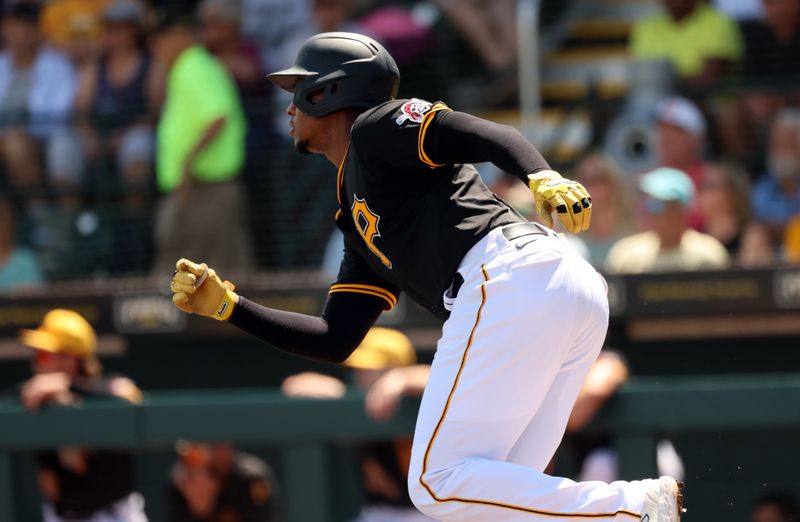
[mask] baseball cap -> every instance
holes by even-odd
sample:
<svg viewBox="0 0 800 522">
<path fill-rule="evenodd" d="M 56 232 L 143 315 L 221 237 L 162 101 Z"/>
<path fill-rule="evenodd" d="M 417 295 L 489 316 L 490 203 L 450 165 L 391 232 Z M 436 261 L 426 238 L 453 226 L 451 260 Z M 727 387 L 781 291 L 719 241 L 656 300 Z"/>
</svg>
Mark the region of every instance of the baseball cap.
<svg viewBox="0 0 800 522">
<path fill-rule="evenodd" d="M 684 206 L 689 206 L 694 196 L 695 191 L 693 183 L 687 174 L 680 170 L 666 167 L 660 167 L 643 175 L 639 181 L 639 186 L 642 191 L 653 198 L 662 201 L 675 201 L 680 203 Z"/>
<path fill-rule="evenodd" d="M 20 331 L 20 341 L 28 347 L 53 353 L 70 355 L 84 359 L 95 356 L 96 347 L 96 335 L 91 325 L 78 313 L 70 310 L 62 309 L 55 309 L 48 312 L 44 317 L 40 326 L 36 329 L 25 329 Z"/>
<path fill-rule="evenodd" d="M 696 136 L 701 136 L 705 134 L 706 128 L 705 118 L 699 108 L 691 101 L 682 97 L 674 96 L 662 100 L 657 106 L 655 112 L 655 117 L 658 122 L 670 124 L 680 128 L 686 132 Z"/>
<path fill-rule="evenodd" d="M 103 21 L 111 23 L 129 23 L 142 24 L 144 21 L 144 11 L 141 5 L 137 2 L 133 0 L 116 0 L 107 6 L 103 14 Z"/>
<path fill-rule="evenodd" d="M 368 333 L 360 345 L 343 364 L 349 367 L 360 369 L 381 369 L 410 366 L 416 362 L 416 354 L 412 344 L 406 335 L 396 330 L 382 327 L 374 327 Z"/>
</svg>

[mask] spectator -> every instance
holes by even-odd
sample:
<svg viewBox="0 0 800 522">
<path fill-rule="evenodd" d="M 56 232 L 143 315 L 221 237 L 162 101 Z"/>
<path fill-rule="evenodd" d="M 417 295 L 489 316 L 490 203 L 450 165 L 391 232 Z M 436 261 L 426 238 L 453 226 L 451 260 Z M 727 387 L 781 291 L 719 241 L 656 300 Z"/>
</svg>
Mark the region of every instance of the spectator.
<svg viewBox="0 0 800 522">
<path fill-rule="evenodd" d="M 750 221 L 750 207 L 749 203 L 750 187 L 748 174 L 736 164 L 730 163 L 713 163 L 706 166 L 703 180 L 698 191 L 698 206 L 704 225 L 703 231 L 720 241 L 733 258 L 737 257 L 742 247 L 742 237 Z"/>
<path fill-rule="evenodd" d="M 769 228 L 773 244 L 778 244 L 783 238 L 787 222 L 796 214 L 800 214 L 800 111 L 793 109 L 784 109 L 776 118 L 771 128 L 768 152 L 767 173 L 756 182 L 752 191 L 751 206 L 755 218 Z"/>
<path fill-rule="evenodd" d="M 685 88 L 706 88 L 715 86 L 733 70 L 735 63 L 740 60 L 742 52 L 741 34 L 733 21 L 702 0 L 662 0 L 665 11 L 643 19 L 634 26 L 630 41 L 630 52 L 636 60 L 651 60 L 666 59 L 672 64 Z"/>
<path fill-rule="evenodd" d="M 614 243 L 631 232 L 634 216 L 632 205 L 632 195 L 624 173 L 610 159 L 599 153 L 594 153 L 586 157 L 579 162 L 572 177 L 584 185 L 592 195 L 593 203 L 592 224 L 589 230 L 579 236 L 587 247 L 588 259 L 594 266 L 601 266 Z"/>
<path fill-rule="evenodd" d="M 38 27 L 38 7 L 31 3 L 16 2 L 5 5 L 2 26 L 2 34 L 5 47 L 0 54 L 0 118 L 2 122 L 0 133 L 0 155 L 12 185 L 22 193 L 31 193 L 40 190 L 44 181 L 43 170 L 39 159 L 43 151 L 47 171 L 53 183 L 63 189 L 77 187 L 83 167 L 80 149 L 65 122 L 70 116 L 76 91 L 77 77 L 74 69 L 66 57 L 42 44 Z"/>
<path fill-rule="evenodd" d="M 107 7 L 114 0 L 51 0 L 45 3 L 41 26 L 45 35 L 50 42 L 70 56 L 76 63 L 81 64 L 96 57 L 103 33 L 102 15 Z"/>
<path fill-rule="evenodd" d="M 319 32 L 330 32 L 339 31 L 360 33 L 364 34 L 364 29 L 360 24 L 353 20 L 352 15 L 356 7 L 356 0 L 312 0 L 311 12 L 313 21 L 316 28 L 312 34 Z"/>
<path fill-rule="evenodd" d="M 675 169 L 663 167 L 643 175 L 639 182 L 643 200 L 642 204 L 643 232 L 619 240 L 611 249 L 605 263 L 605 268 L 612 273 L 635 273 L 686 270 L 719 269 L 728 265 L 729 257 L 723 245 L 713 237 L 696 231 L 689 228 L 689 211 L 695 192 L 691 181 L 685 173 Z"/>
<path fill-rule="evenodd" d="M 429 365 L 415 365 L 416 355 L 409 339 L 403 334 L 395 330 L 375 326 L 367 335 L 358 348 L 343 364 L 353 370 L 352 376 L 356 386 L 366 393 L 365 401 L 366 411 L 373 419 L 381 421 L 392 418 L 403 396 L 420 396 L 427 382 L 430 369 Z M 417 511 L 411 502 L 406 487 L 411 445 L 411 437 L 403 437 L 394 441 L 368 444 L 360 449 L 362 480 L 366 500 L 360 515 L 353 522 L 382 522 L 387 521 L 406 522 L 427 521 L 432 520 Z M 307 372 L 289 377 L 283 382 L 282 389 L 286 396 L 334 399 L 342 397 L 347 389 L 345 383 L 333 377 L 316 373 Z"/>
<path fill-rule="evenodd" d="M 764 20 L 753 20 L 742 24 L 745 48 L 740 87 L 735 98 L 722 106 L 720 113 L 720 129 L 723 147 L 729 155 L 753 165 L 763 160 L 762 152 L 766 147 L 769 125 L 781 108 L 797 101 L 800 91 L 798 84 L 800 77 L 800 62 L 796 59 L 800 51 L 800 0 L 762 0 L 765 14 Z"/>
<path fill-rule="evenodd" d="M 44 499 L 43 514 L 44 522 L 76 521 L 99 522 L 146 522 L 141 496 L 133 491 L 132 464 L 130 453 L 120 451 L 65 447 L 39 454 L 39 487 Z M 21 331 L 21 342 L 34 350 L 33 375 L 21 388 L 21 400 L 25 407 L 35 411 L 47 404 L 73 405 L 85 396 L 104 396 L 115 397 L 135 404 L 141 401 L 142 393 L 132 381 L 123 377 L 103 378 L 100 364 L 96 356 L 96 335 L 90 324 L 76 312 L 62 309 L 48 311 L 38 329 Z"/>
<path fill-rule="evenodd" d="M 263 70 L 274 70 L 290 67 L 294 61 L 297 51 L 307 37 L 313 33 L 311 15 L 311 0 L 242 0 L 242 31 L 260 50 Z"/>
<path fill-rule="evenodd" d="M 768 230 L 764 225 L 751 221 L 750 200 L 751 191 L 748 174 L 737 164 L 729 162 L 707 164 L 705 171 L 705 175 L 698 191 L 698 208 L 704 224 L 703 231 L 721 242 L 737 265 L 751 267 L 768 265 L 774 262 L 774 251 Z"/>
<path fill-rule="evenodd" d="M 688 99 L 680 97 L 671 97 L 660 102 L 655 109 L 655 117 L 657 124 L 657 138 L 660 166 L 673 168 L 684 172 L 689 175 L 695 188 L 699 188 L 703 175 L 703 151 L 705 143 L 706 127 L 705 119 L 699 108 Z"/>
<path fill-rule="evenodd" d="M 703 152 L 705 144 L 706 124 L 702 113 L 698 107 L 688 99 L 680 97 L 672 97 L 664 100 L 657 105 L 655 112 L 655 116 L 657 123 L 657 140 L 659 155 L 659 165 L 679 170 L 689 175 L 696 191 L 700 186 L 704 177 L 705 164 L 703 158 Z M 700 230 L 703 226 L 702 214 L 695 204 L 691 211 L 690 220 L 690 227 Z"/>
<path fill-rule="evenodd" d="M 114 159 L 115 166 L 127 194 L 139 194 L 151 185 L 150 175 L 154 157 L 155 142 L 150 114 L 154 104 L 152 92 L 157 81 L 154 77 L 155 69 L 150 67 L 150 60 L 143 48 L 143 34 L 144 12 L 141 6 L 133 0 L 116 0 L 104 10 L 102 20 L 104 29 L 100 56 L 82 68 L 76 104 L 77 110 L 88 119 L 81 128 L 84 146 L 89 159 L 99 161 L 107 155 Z M 107 182 L 102 182 L 106 186 L 112 186 Z"/>
<path fill-rule="evenodd" d="M 743 21 L 747 20 L 760 19 L 763 15 L 764 10 L 761 4 L 761 0 L 714 0 L 711 5 L 728 16 L 738 21 Z"/>
<path fill-rule="evenodd" d="M 240 28 L 242 23 L 242 0 L 203 0 L 199 7 L 199 18 L 201 22 L 202 40 L 207 49 L 223 63 L 235 81 L 243 99 L 247 100 L 252 98 L 259 99 L 264 98 L 267 88 L 264 72 L 262 72 L 259 51 L 243 39 Z"/>
<path fill-rule="evenodd" d="M 391 4 L 371 9 L 358 19 L 358 27 L 354 32 L 369 35 L 381 43 L 391 54 L 402 71 L 403 81 L 398 95 L 403 98 L 406 92 L 422 99 L 448 99 L 447 89 L 452 84 L 451 79 L 452 75 L 441 67 L 441 53 L 439 47 L 439 35 L 434 32 L 433 25 L 434 21 L 417 15 L 413 8 Z"/>
<path fill-rule="evenodd" d="M 800 48 L 800 2 L 796 0 L 762 0 L 765 15 L 763 20 L 756 20 L 742 25 L 745 47 L 745 51 L 742 74 L 742 79 L 745 87 L 760 91 L 775 92 L 779 93 L 787 88 L 796 93 L 798 89 L 797 82 L 800 77 L 800 66 L 796 58 Z"/>
<path fill-rule="evenodd" d="M 181 460 L 172 467 L 167 495 L 170 522 L 226 522 L 230 521 L 265 522 L 274 522 L 278 520 L 275 496 L 275 482 L 270 467 L 259 458 L 236 450 L 231 444 L 225 443 L 204 444 L 181 441 L 176 445 Z"/>
<path fill-rule="evenodd" d="M 799 508 L 797 502 L 791 495 L 777 494 L 772 494 L 763 496 L 757 500 L 753 509 L 751 522 L 796 522 L 800 521 L 800 506 Z"/>
<path fill-rule="evenodd" d="M 490 2 L 483 2 L 472 0 L 436 0 L 436 4 L 476 53 L 487 70 L 494 73 L 502 73 L 516 69 L 517 43 L 516 0 L 497 0 Z"/>
<path fill-rule="evenodd" d="M 16 221 L 12 201 L 0 195 L 0 293 L 10 292 L 30 288 L 40 288 L 43 284 L 43 275 L 35 254 L 30 249 L 16 245 L 15 240 Z"/>
<path fill-rule="evenodd" d="M 774 246 L 771 239 L 769 228 L 761 223 L 755 222 L 751 222 L 745 230 L 742 236 L 741 247 L 738 257 L 736 261 L 740 266 L 753 268 L 758 267 L 762 268 L 771 266 L 775 263 L 777 258 Z"/>
<path fill-rule="evenodd" d="M 155 57 L 169 71 L 165 106 L 158 125 L 157 184 L 164 196 L 156 218 L 156 258 L 154 270 L 160 272 L 171 269 L 178 258 L 202 255 L 221 269 L 237 272 L 250 266 L 250 246 L 243 222 L 245 206 L 239 176 L 245 160 L 246 124 L 236 87 L 221 62 L 196 43 L 187 20 L 166 17 L 154 40 Z"/>
</svg>

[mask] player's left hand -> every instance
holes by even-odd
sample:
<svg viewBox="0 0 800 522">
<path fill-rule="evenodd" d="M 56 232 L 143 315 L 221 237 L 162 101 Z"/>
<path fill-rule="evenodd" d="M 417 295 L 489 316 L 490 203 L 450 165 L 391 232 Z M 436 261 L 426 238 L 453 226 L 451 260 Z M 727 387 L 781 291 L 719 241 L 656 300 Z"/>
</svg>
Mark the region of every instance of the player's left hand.
<svg viewBox="0 0 800 522">
<path fill-rule="evenodd" d="M 592 201 L 588 192 L 580 183 L 563 178 L 559 173 L 551 170 L 547 170 L 528 175 L 529 185 L 534 197 L 536 209 L 544 225 L 552 227 L 553 223 L 552 212 L 556 211 L 567 232 L 576 233 L 587 230 L 590 226 Z"/>
<path fill-rule="evenodd" d="M 223 281 L 213 269 L 209 268 L 205 263 L 199 264 L 186 259 L 180 259 L 177 263 L 170 287 L 173 294 L 172 300 L 176 307 L 187 313 L 193 313 L 225 321 L 229 319 L 238 301 L 238 295 L 234 294 L 235 286 L 228 280 Z"/>
</svg>

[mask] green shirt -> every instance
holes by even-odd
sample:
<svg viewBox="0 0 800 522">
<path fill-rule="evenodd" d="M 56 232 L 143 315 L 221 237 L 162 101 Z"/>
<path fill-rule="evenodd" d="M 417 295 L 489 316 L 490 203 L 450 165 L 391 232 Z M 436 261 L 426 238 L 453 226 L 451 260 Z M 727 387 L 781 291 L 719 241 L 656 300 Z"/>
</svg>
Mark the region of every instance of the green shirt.
<svg viewBox="0 0 800 522">
<path fill-rule="evenodd" d="M 159 189 L 164 192 L 172 192 L 181 182 L 186 158 L 199 141 L 208 127 L 220 117 L 226 117 L 226 123 L 214 139 L 197 157 L 190 168 L 195 179 L 205 182 L 219 182 L 231 179 L 237 176 L 244 163 L 246 124 L 236 86 L 221 63 L 201 46 L 193 46 L 182 53 L 171 68 L 167 80 L 165 105 L 158 126 L 157 176 Z"/>
<path fill-rule="evenodd" d="M 641 60 L 665 58 L 670 60 L 680 76 L 689 77 L 700 74 L 707 59 L 725 59 L 737 61 L 741 58 L 743 50 L 742 38 L 736 23 L 717 10 L 707 5 L 699 4 L 690 15 L 677 22 L 667 13 L 656 14 L 641 21 L 635 26 L 631 36 L 630 49 L 634 58 Z"/>
</svg>

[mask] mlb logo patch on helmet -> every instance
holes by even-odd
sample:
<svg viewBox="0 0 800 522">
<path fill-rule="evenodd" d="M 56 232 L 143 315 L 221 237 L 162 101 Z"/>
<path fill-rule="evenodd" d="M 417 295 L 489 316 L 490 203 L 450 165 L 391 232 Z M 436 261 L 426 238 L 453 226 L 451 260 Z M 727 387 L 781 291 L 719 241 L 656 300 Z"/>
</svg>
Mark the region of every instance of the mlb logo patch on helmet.
<svg viewBox="0 0 800 522">
<path fill-rule="evenodd" d="M 401 115 L 396 120 L 397 125 L 402 125 L 407 122 L 420 123 L 423 121 L 425 114 L 431 110 L 432 104 L 424 100 L 413 98 L 412 99 L 403 104 L 401 108 Z"/>
</svg>

